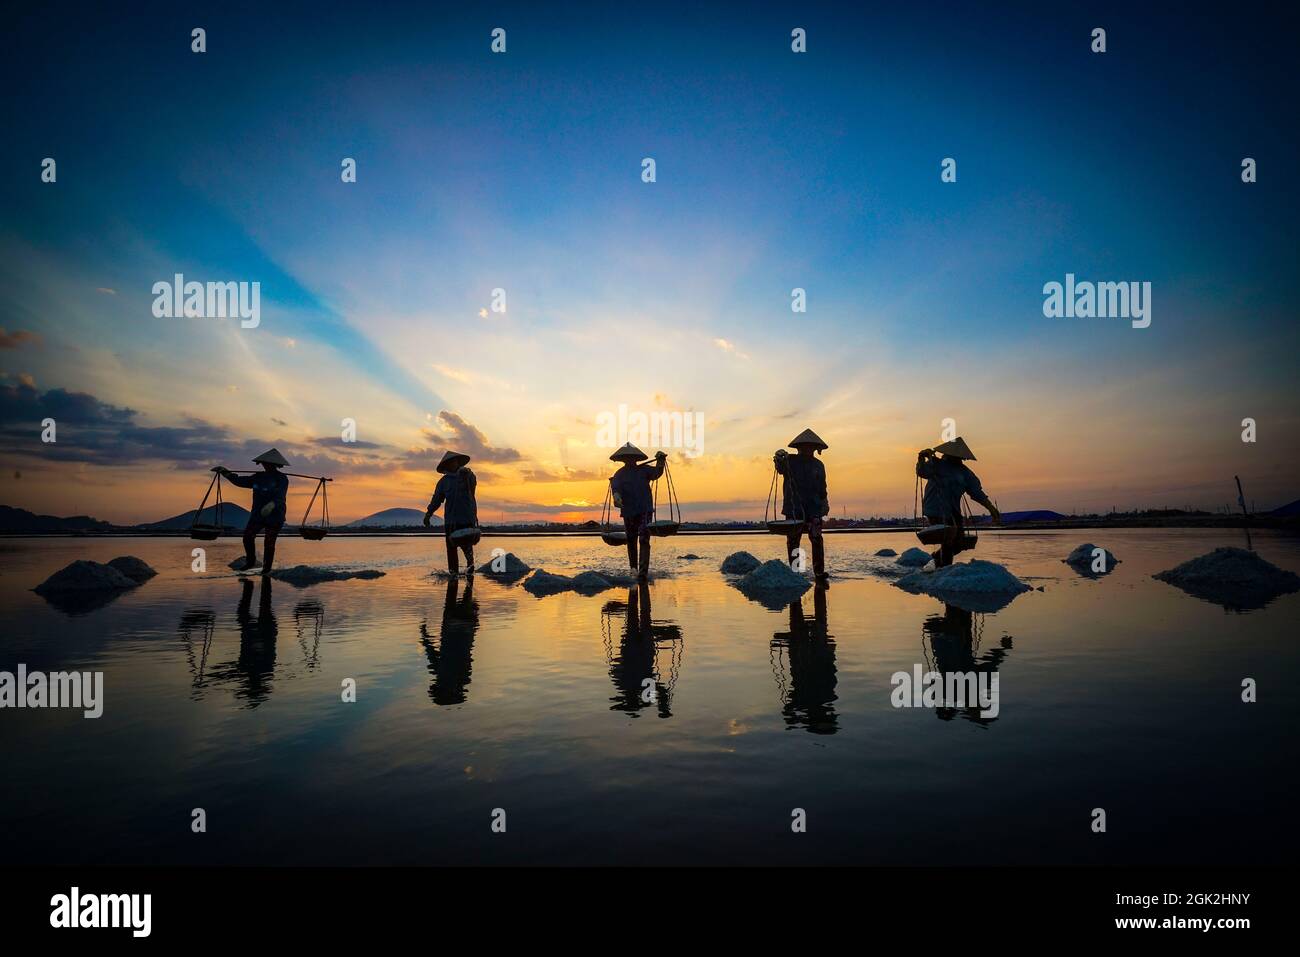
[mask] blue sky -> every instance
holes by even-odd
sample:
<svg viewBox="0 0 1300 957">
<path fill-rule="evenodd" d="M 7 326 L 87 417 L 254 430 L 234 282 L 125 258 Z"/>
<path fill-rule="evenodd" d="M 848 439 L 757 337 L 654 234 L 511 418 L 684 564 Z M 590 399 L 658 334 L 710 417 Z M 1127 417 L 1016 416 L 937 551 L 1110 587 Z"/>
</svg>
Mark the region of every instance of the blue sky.
<svg viewBox="0 0 1300 957">
<path fill-rule="evenodd" d="M 806 424 L 833 433 L 832 498 L 851 512 L 896 514 L 910 495 L 910 455 L 951 415 L 988 462 L 984 479 L 1027 508 L 1225 502 L 1218 485 L 1238 471 L 1279 502 L 1295 497 L 1294 187 L 1288 171 L 1295 143 L 1286 31 L 1259 12 L 1235 22 L 1179 6 L 1139 15 L 1096 5 L 840 12 L 831 4 L 632 8 L 496 4 L 481 9 L 304 7 L 283 13 L 169 8 L 60 16 L 57 7 L 20 18 L 9 83 L 0 235 L 1 327 L 41 338 L 0 353 L 6 388 L 81 390 L 155 428 L 199 420 L 229 437 L 214 456 L 245 442 L 285 442 L 353 477 L 355 513 L 403 504 L 429 482 L 405 457 L 465 437 L 439 417 L 446 410 L 473 426 L 486 450 L 517 449 L 519 458 L 488 462 L 484 495 L 518 514 L 554 515 L 603 495 L 590 420 L 616 405 L 703 410 L 710 424 L 708 454 L 691 464 L 698 500 L 720 515 L 748 509 L 769 451 Z M 256 334 L 150 317 L 150 286 L 177 271 L 199 278 L 260 280 L 266 318 Z M 1137 332 L 1120 320 L 1045 320 L 1041 287 L 1065 276 L 1153 283 L 1153 326 Z M 55 470 L 42 490 L 6 479 L 0 499 L 59 510 L 62 465 L 20 447 L 27 475 Z M 312 447 L 350 413 L 376 448 L 359 459 Z M 190 469 L 193 462 L 142 453 L 130 463 L 83 462 L 125 490 L 131 470 Z M 480 318 L 494 287 L 508 290 L 507 316 Z M 1260 448 L 1241 448 L 1239 421 L 1260 419 Z M 133 510 L 127 491 L 105 491 L 107 516 Z M 59 183 L 39 183 L 41 157 L 58 158 Z M 1241 157 L 1259 160 L 1259 183 L 1240 182 Z M 339 182 L 341 157 L 358 159 L 358 183 Z M 508 53 L 489 53 L 489 30 L 506 28 Z M 792 287 L 808 290 L 808 314 L 789 312 Z M 189 52 L 191 27 L 207 29 L 208 53 Z M 793 26 L 808 30 L 808 54 L 790 53 Z M 1092 27 L 1107 28 L 1107 54 L 1089 52 Z M 641 157 L 656 158 L 657 183 L 640 182 Z M 957 159 L 957 183 L 940 183 L 940 160 Z M 157 494 L 186 498 L 181 479 Z M 18 442 L 24 423 L 0 423 Z"/>
</svg>

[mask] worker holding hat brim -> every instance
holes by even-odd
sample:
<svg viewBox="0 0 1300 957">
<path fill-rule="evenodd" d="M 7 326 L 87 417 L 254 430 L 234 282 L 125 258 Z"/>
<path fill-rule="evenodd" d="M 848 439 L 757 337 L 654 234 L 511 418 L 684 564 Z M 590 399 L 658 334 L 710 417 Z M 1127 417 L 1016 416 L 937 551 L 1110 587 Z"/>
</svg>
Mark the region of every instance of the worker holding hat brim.
<svg viewBox="0 0 1300 957">
<path fill-rule="evenodd" d="M 663 451 L 656 452 L 654 465 L 644 464 L 648 456 L 629 442 L 612 454 L 610 460 L 624 463 L 609 481 L 614 503 L 620 510 L 627 536 L 627 548 L 630 567 L 641 581 L 647 580 L 650 556 L 650 523 L 653 519 L 654 509 L 651 483 L 663 474 L 667 456 Z"/>
<path fill-rule="evenodd" d="M 805 522 L 811 547 L 815 577 L 820 582 L 826 582 L 824 547 L 822 530 L 824 517 L 830 512 L 825 469 L 817 454 L 829 447 L 812 429 L 806 429 L 789 442 L 789 447 L 795 449 L 797 454 L 791 457 L 783 448 L 774 453 L 774 466 L 782 476 L 783 496 L 782 514 L 788 519 Z M 796 531 L 787 536 L 787 560 L 792 560 L 800 545 L 803 531 Z"/>
<path fill-rule="evenodd" d="M 253 495 L 250 516 L 243 534 L 245 561 L 241 571 L 248 571 L 258 566 L 255 543 L 258 532 L 264 532 L 264 556 L 260 572 L 264 577 L 270 573 L 274 559 L 276 539 L 286 520 L 289 480 L 280 470 L 290 464 L 277 449 L 272 448 L 252 459 L 263 466 L 263 472 L 240 476 L 223 466 L 214 467 L 211 471 L 217 472 L 233 485 L 253 490 Z"/>
<path fill-rule="evenodd" d="M 960 436 L 953 440 L 919 452 L 916 467 L 916 475 L 926 480 L 922 501 L 922 511 L 931 525 L 946 524 L 950 529 L 946 540 L 932 556 L 937 568 L 951 565 L 956 554 L 964 550 L 964 525 L 962 513 L 962 496 L 967 495 L 989 511 L 995 524 L 1001 523 L 999 511 L 983 490 L 980 480 L 964 461 L 975 461 L 975 455 Z"/>
<path fill-rule="evenodd" d="M 476 495 L 476 476 L 467 466 L 471 456 L 447 450 L 436 469 L 442 476 L 437 483 L 422 522 L 428 528 L 433 514 L 445 503 L 443 527 L 447 550 L 448 572 L 454 576 L 459 574 L 458 548 L 465 553 L 467 574 L 472 576 L 474 569 L 473 548 L 471 544 L 456 545 L 451 535 L 459 530 L 478 526 Z"/>
</svg>

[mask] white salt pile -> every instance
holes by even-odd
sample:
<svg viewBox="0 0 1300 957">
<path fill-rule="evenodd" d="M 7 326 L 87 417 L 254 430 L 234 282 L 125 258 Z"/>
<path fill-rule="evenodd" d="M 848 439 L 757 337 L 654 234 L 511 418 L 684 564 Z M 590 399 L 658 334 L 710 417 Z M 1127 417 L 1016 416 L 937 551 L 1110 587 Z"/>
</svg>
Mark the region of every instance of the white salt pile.
<svg viewBox="0 0 1300 957">
<path fill-rule="evenodd" d="M 757 568 L 762 564 L 756 557 L 746 551 L 738 551 L 726 557 L 721 564 L 721 571 L 725 574 L 747 574 Z"/>
<path fill-rule="evenodd" d="M 1063 561 L 1082 573 L 1092 575 L 1108 574 L 1119 562 L 1112 552 L 1091 543 L 1085 543 L 1075 547 Z"/>
<path fill-rule="evenodd" d="M 1233 547 L 1219 547 L 1211 552 L 1154 575 L 1156 579 L 1173 585 L 1196 597 L 1234 609 L 1259 609 L 1281 595 L 1300 591 L 1300 576 L 1275 566 L 1251 551 Z"/>
<path fill-rule="evenodd" d="M 567 576 L 550 573 L 543 569 L 537 569 L 524 583 L 523 587 L 532 594 L 539 596 L 554 594 L 571 589 L 573 585 L 573 579 Z"/>
<path fill-rule="evenodd" d="M 883 548 L 874 553 L 877 557 L 893 557 L 899 555 L 893 548 Z"/>
<path fill-rule="evenodd" d="M 800 594 L 812 585 L 808 578 L 795 572 L 786 563 L 774 558 L 762 564 L 745 575 L 738 583 L 742 590 L 752 591 L 763 590 L 797 590 Z"/>
<path fill-rule="evenodd" d="M 915 547 L 911 547 L 906 550 L 897 558 L 896 563 L 900 565 L 916 567 L 923 566 L 931 561 L 932 556 L 927 552 L 922 549 Z"/>
<path fill-rule="evenodd" d="M 502 556 L 497 556 L 480 566 L 478 570 L 484 574 L 498 578 L 509 579 L 521 578 L 531 570 L 530 566 L 517 557 L 514 553 L 507 552 Z"/>
<path fill-rule="evenodd" d="M 133 556 L 122 556 L 113 559 L 106 564 L 117 570 L 136 583 L 141 583 L 155 576 L 158 572 L 142 560 Z"/>
<path fill-rule="evenodd" d="M 117 591 L 137 587 L 139 583 L 108 564 L 85 560 L 77 560 L 57 571 L 33 589 L 39 595 L 62 595 Z"/>
<path fill-rule="evenodd" d="M 677 556 L 679 560 L 698 560 L 702 557 L 693 553 L 689 553 Z"/>
<path fill-rule="evenodd" d="M 571 586 L 576 592 L 591 595 L 615 586 L 609 579 L 594 571 L 584 571 L 571 579 Z"/>
<path fill-rule="evenodd" d="M 284 569 L 273 569 L 269 574 L 270 578 L 288 583 L 297 587 L 303 587 L 324 582 L 357 579 L 370 580 L 385 576 L 385 572 L 375 569 L 367 569 L 351 571 L 304 565 L 299 565 Z"/>
<path fill-rule="evenodd" d="M 523 587 L 532 594 L 539 597 L 556 594 L 567 591 L 574 591 L 584 595 L 592 595 L 616 586 L 616 581 L 610 580 L 619 576 L 610 576 L 594 571 L 589 570 L 572 577 L 548 572 L 543 569 L 538 569 L 525 581 Z"/>
<path fill-rule="evenodd" d="M 973 560 L 968 563 L 956 564 L 929 571 L 915 571 L 894 582 L 896 586 L 912 593 L 924 593 L 973 611 L 996 611 L 1008 604 L 1018 594 L 1031 590 L 1030 586 L 1018 579 L 1003 566 L 987 561 Z"/>
</svg>

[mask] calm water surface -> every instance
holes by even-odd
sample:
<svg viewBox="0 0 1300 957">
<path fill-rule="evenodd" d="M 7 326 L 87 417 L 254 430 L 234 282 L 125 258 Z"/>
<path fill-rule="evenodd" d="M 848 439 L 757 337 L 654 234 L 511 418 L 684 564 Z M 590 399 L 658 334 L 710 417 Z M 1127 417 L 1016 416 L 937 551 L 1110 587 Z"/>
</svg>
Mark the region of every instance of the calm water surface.
<svg viewBox="0 0 1300 957">
<path fill-rule="evenodd" d="M 283 541 L 279 563 L 385 569 L 386 577 L 301 587 L 244 582 L 225 565 L 241 551 L 235 539 L 208 544 L 208 573 L 190 571 L 192 541 L 178 538 L 0 540 L 0 670 L 103 670 L 106 708 L 98 721 L 71 711 L 0 711 L 0 819 L 11 861 L 59 863 L 801 863 L 972 864 L 1280 863 L 1290 857 L 1297 669 L 1297 594 L 1243 615 L 1189 596 L 1149 575 L 1241 537 L 1230 532 L 1127 530 L 985 534 L 973 556 L 1002 563 L 1036 587 L 997 613 L 971 616 L 891 586 L 892 560 L 871 557 L 878 548 L 913 546 L 909 533 L 827 536 L 831 587 L 775 609 L 747 599 L 717 571 L 722 557 L 738 549 L 780 558 L 781 540 L 767 536 L 685 536 L 656 543 L 649 594 L 621 587 L 590 597 L 568 593 L 542 598 L 479 575 L 470 587 L 430 573 L 444 566 L 440 539 L 407 537 Z M 144 558 L 160 576 L 98 608 L 69 614 L 29 590 L 76 557 L 104 561 L 124 553 Z M 998 671 L 1000 715 L 891 707 L 891 676 L 914 667 Z M 620 569 L 621 553 L 590 538 L 488 538 L 479 547 L 480 562 L 498 545 L 547 570 Z M 1059 560 L 1083 540 L 1107 546 L 1123 561 L 1107 578 L 1083 579 Z M 1256 550 L 1280 566 L 1300 572 L 1300 541 L 1257 535 Z M 1259 703 L 1240 702 L 1242 678 L 1259 681 Z M 207 810 L 208 833 L 190 833 L 191 809 Z M 1107 809 L 1108 833 L 1091 833 L 1091 810 Z M 808 833 L 791 833 L 792 808 L 807 811 Z M 506 834 L 490 831 L 493 808 L 506 810 Z M 356 679 L 357 702 L 340 700 L 346 678 Z"/>
</svg>

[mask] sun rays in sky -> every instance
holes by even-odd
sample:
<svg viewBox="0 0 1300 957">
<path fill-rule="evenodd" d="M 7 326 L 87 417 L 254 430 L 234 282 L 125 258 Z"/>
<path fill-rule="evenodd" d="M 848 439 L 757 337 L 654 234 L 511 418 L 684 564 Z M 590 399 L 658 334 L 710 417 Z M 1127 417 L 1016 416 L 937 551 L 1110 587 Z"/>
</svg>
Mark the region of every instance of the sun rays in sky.
<svg viewBox="0 0 1300 957">
<path fill-rule="evenodd" d="M 1244 150 L 1268 156 L 1284 136 L 1254 95 L 1209 87 L 1175 60 L 1197 122 L 1167 104 L 1165 70 L 1118 56 L 1099 64 L 1023 12 L 979 46 L 958 42 L 964 24 L 942 23 L 923 36 L 888 18 L 828 25 L 808 15 L 809 54 L 791 55 L 786 12 L 759 10 L 740 25 L 697 11 L 666 23 L 612 11 L 593 23 L 521 7 L 511 12 L 511 52 L 493 59 L 477 18 L 375 25 L 354 45 L 349 20 L 326 13 L 307 34 L 267 13 L 255 32 L 233 14 L 211 18 L 212 52 L 195 58 L 172 21 L 134 31 L 106 20 L 94 47 L 27 51 L 48 107 L 16 118 L 0 228 L 0 410 L 7 453 L 0 502 L 50 514 L 81 512 L 117 522 L 150 521 L 194 507 L 211 463 L 240 467 L 265 446 L 278 445 L 299 471 L 336 476 L 330 499 L 340 521 L 427 500 L 444 447 L 470 453 L 488 521 L 595 518 L 613 465 L 597 441 L 597 417 L 618 407 L 703 414 L 704 455 L 671 457 L 688 518 L 758 518 L 773 450 L 810 425 L 824 438 L 833 514 L 910 515 L 914 457 L 951 417 L 979 456 L 978 472 L 1003 509 L 1223 505 L 1239 473 L 1261 506 L 1294 499 L 1299 431 L 1292 394 L 1297 346 L 1288 262 L 1293 190 L 1280 175 L 1244 188 L 1234 171 Z M 1066 274 L 1153 282 L 1153 325 L 1044 318 L 1041 286 Z M 262 323 L 152 317 L 150 286 L 174 274 L 262 283 Z M 1079 58 L 1079 70 L 1037 75 L 1041 56 Z M 1267 87 L 1258 65 L 1238 72 L 1243 92 Z M 58 184 L 40 183 L 38 160 L 58 156 Z M 1260 444 L 1242 447 L 1240 421 L 1260 421 Z M 45 415 L 60 420 L 58 444 L 38 442 Z M 940 183 L 940 159 L 957 157 L 957 183 Z M 357 182 L 340 182 L 341 158 L 357 159 Z M 342 419 L 357 421 L 357 443 L 340 441 Z M 657 182 L 641 182 L 644 156 L 656 158 Z M 807 290 L 807 312 L 791 312 L 794 288 Z M 1140 41 L 1156 28 L 1136 18 L 1127 26 Z M 156 45 L 156 61 L 139 60 L 140 43 Z"/>
</svg>

